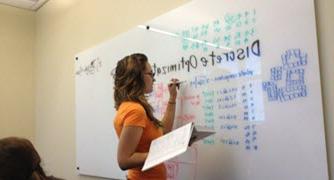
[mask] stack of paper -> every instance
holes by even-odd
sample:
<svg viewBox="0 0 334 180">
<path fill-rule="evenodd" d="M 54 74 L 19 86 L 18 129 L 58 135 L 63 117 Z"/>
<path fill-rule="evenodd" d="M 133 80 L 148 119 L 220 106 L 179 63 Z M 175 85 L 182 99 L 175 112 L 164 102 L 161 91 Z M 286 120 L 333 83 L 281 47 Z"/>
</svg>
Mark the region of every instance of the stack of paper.
<svg viewBox="0 0 334 180">
<path fill-rule="evenodd" d="M 147 158 L 142 169 L 144 171 L 163 162 L 183 153 L 187 150 L 189 143 L 191 138 L 197 138 L 193 141 L 197 141 L 215 133 L 214 131 L 208 128 L 199 126 L 195 126 L 194 123 L 189 123 L 167 134 L 152 141 Z"/>
</svg>

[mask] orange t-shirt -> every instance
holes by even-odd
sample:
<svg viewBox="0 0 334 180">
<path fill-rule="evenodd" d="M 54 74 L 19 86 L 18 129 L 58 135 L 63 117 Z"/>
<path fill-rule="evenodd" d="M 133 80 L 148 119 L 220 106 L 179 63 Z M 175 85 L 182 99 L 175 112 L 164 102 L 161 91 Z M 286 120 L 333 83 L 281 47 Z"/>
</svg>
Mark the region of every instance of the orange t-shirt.
<svg viewBox="0 0 334 180">
<path fill-rule="evenodd" d="M 148 152 L 150 147 L 151 141 L 163 135 L 162 128 L 158 128 L 154 125 L 152 121 L 150 121 L 146 114 L 144 107 L 140 104 L 135 102 L 131 102 L 127 101 L 129 102 L 124 102 L 120 105 L 114 120 L 114 127 L 119 138 L 123 127 L 129 126 L 138 126 L 143 128 L 143 133 L 135 152 Z M 166 180 L 166 169 L 163 163 L 143 172 L 142 173 L 141 168 L 135 168 L 128 170 L 128 178 L 131 180 L 147 180 L 151 179 L 158 180 Z"/>
</svg>

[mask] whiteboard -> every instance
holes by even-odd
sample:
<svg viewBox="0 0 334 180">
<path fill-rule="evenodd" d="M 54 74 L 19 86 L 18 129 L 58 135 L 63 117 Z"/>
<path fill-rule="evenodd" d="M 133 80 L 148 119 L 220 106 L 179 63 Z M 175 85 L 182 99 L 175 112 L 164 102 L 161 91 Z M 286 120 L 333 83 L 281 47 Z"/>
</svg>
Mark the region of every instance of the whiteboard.
<svg viewBox="0 0 334 180">
<path fill-rule="evenodd" d="M 180 88 L 177 100 L 177 109 L 174 128 L 192 122 L 215 129 L 218 133 L 195 144 L 184 154 L 167 162 L 168 180 L 210 180 L 215 179 L 238 180 L 294 180 L 298 179 L 309 180 L 328 180 L 323 117 L 315 23 L 314 4 L 313 0 L 283 0 L 277 1 L 255 0 L 194 0 L 189 3 L 130 30 L 93 48 L 81 52 L 76 55 L 76 72 L 75 76 L 76 88 L 76 122 L 77 168 L 79 174 L 106 177 L 125 180 L 125 172 L 120 171 L 116 157 L 118 139 L 113 127 L 114 110 L 112 73 L 117 61 L 127 55 L 137 52 L 146 53 L 156 75 L 154 90 L 149 96 L 149 100 L 155 109 L 155 115 L 160 118 L 167 105 L 168 95 L 167 84 L 173 76 L 186 81 Z"/>
</svg>

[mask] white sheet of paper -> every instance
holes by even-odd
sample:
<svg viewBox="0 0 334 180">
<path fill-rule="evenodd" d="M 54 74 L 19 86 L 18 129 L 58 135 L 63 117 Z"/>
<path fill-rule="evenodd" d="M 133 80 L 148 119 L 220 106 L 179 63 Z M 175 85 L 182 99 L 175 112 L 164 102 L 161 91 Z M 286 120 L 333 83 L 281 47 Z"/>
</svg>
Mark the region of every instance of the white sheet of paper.
<svg viewBox="0 0 334 180">
<path fill-rule="evenodd" d="M 193 124 L 189 123 L 185 125 L 175 130 L 174 130 L 167 134 L 152 141 L 149 151 L 148 157 L 147 158 L 142 169 L 142 171 L 144 171 L 163 162 L 172 158 L 186 151 L 189 143 L 190 137 L 192 132 Z"/>
</svg>

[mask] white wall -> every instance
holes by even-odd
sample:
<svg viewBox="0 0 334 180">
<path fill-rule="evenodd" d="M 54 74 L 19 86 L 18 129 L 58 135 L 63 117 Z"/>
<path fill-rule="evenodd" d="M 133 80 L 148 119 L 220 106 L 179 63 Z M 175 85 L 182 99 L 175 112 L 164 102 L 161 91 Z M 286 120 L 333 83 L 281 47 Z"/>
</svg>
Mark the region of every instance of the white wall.
<svg viewBox="0 0 334 180">
<path fill-rule="evenodd" d="M 320 61 L 321 79 L 322 87 L 323 105 L 325 121 L 325 125 L 327 145 L 327 152 L 328 156 L 330 179 L 334 180 L 334 113 L 333 109 L 334 105 L 334 69 L 333 71 L 334 63 L 334 6 L 334 0 L 315 0 L 316 10 L 316 14 L 318 41 L 318 46 Z"/>
<path fill-rule="evenodd" d="M 34 118 L 34 77 L 33 72 L 34 67 L 33 54 L 33 49 L 35 42 L 35 13 L 29 11 L 2 5 L 0 3 L 0 138 L 11 136 L 19 136 L 34 140 L 35 123 Z"/>
</svg>

